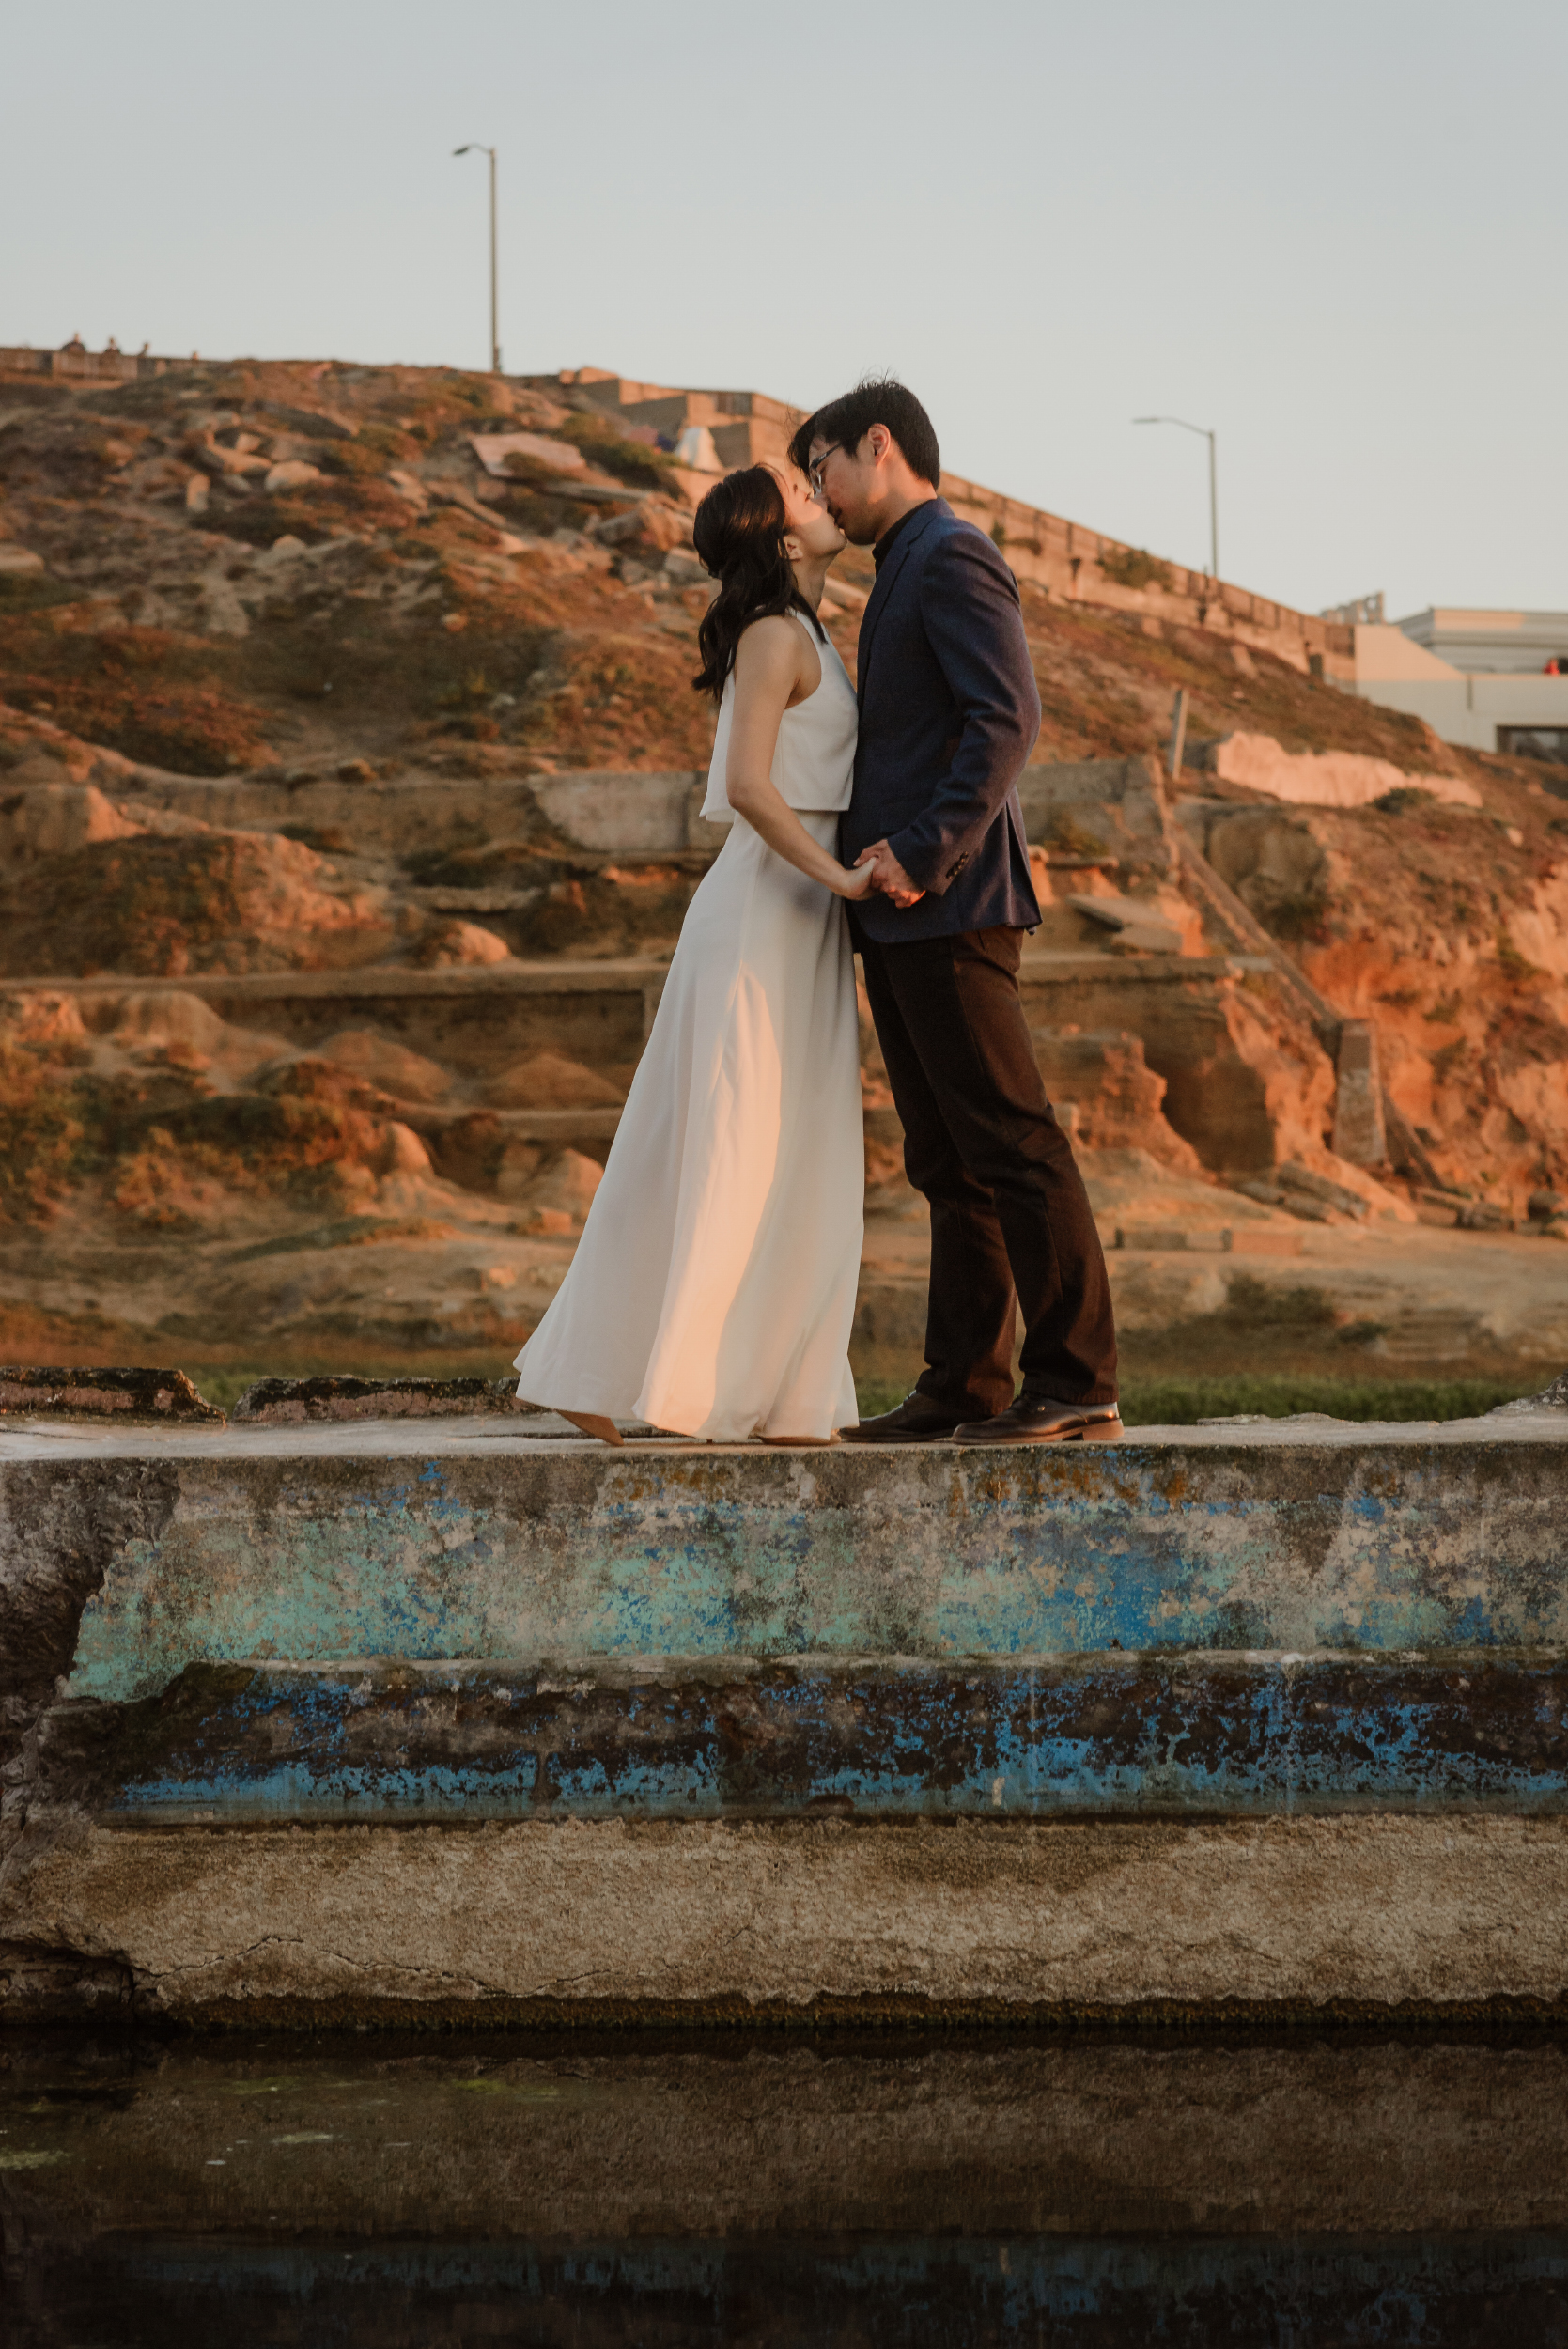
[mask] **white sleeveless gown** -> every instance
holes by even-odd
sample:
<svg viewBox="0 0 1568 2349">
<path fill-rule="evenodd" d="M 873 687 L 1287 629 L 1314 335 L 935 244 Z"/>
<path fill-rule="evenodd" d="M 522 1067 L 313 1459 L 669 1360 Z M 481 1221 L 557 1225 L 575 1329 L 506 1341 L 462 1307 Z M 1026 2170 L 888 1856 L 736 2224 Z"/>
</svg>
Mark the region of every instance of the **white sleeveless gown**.
<svg viewBox="0 0 1568 2349">
<path fill-rule="evenodd" d="M 847 1354 L 862 1249 L 864 1175 L 856 994 L 845 902 L 778 857 L 728 804 L 723 782 L 735 692 L 731 676 L 721 705 L 704 815 L 732 828 L 688 910 L 658 1013 L 567 1278 L 517 1361 L 521 1399 L 611 1418 L 633 1416 L 694 1438 L 737 1442 L 756 1434 L 826 1437 L 859 1416 Z M 782 794 L 822 846 L 835 849 L 838 813 L 849 801 L 857 723 L 856 694 L 837 652 L 810 630 L 823 665 L 818 691 L 784 715 L 771 774 Z"/>
</svg>

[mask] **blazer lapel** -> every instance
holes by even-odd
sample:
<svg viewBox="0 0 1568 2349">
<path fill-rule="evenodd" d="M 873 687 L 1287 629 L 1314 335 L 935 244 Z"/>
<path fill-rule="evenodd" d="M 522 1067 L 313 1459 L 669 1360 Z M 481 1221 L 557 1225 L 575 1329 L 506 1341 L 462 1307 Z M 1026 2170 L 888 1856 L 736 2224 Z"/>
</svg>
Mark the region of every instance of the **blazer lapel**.
<svg viewBox="0 0 1568 2349">
<path fill-rule="evenodd" d="M 938 512 L 952 513 L 944 499 L 928 500 L 921 515 L 900 533 L 899 538 L 881 568 L 862 617 L 857 649 L 857 693 L 863 705 L 872 646 L 884 609 L 908 555 Z"/>
</svg>

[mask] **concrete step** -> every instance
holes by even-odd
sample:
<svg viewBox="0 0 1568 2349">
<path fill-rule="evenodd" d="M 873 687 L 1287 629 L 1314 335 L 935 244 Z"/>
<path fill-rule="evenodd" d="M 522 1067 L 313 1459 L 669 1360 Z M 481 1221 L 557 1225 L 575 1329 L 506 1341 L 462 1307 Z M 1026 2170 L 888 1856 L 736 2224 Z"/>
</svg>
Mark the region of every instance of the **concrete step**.
<svg viewBox="0 0 1568 2349">
<path fill-rule="evenodd" d="M 0 1428 L 0 1623 L 8 1680 L 0 1739 L 0 2015 L 112 2014 L 202 2026 L 995 2021 L 1568 2017 L 1568 1569 L 1561 1540 L 1568 1412 L 1536 1412 L 1421 1429 L 1327 1423 L 1142 1432 L 1123 1444 L 1048 1451 L 711 1447 L 648 1439 L 619 1451 L 474 1419 L 165 1431 L 40 1421 Z"/>
<path fill-rule="evenodd" d="M 191 1665 L 154 1699 L 53 1709 L 40 1725 L 35 1799 L 54 1806 L 85 1799 L 101 1822 L 368 1821 L 458 1823 L 472 1819 L 855 1817 L 996 1818 L 1326 1815 L 1387 1808 L 1438 1814 L 1475 1805 L 1533 1814 L 1568 1804 L 1568 1732 L 1542 1729 L 1568 1709 L 1568 1659 L 1504 1650 L 1486 1657 L 1324 1655 L 1296 1658 L 1219 1652 L 923 1663 L 887 1659 L 674 1659 L 613 1666 L 598 1657 L 560 1657 L 546 1669 L 466 1662 Z"/>
<path fill-rule="evenodd" d="M 236 1026 L 265 1029 L 306 1049 L 345 1027 L 371 1026 L 461 1076 L 480 1077 L 531 1052 L 548 1049 L 595 1066 L 627 1066 L 640 1056 L 668 975 L 668 960 L 659 957 L 575 958 L 566 957 L 450 968 L 379 965 L 340 970 L 187 974 L 172 977 L 97 973 L 90 977 L 21 977 L 0 980 L 0 1002 L 40 992 L 70 996 L 79 1002 L 89 1025 L 112 1025 L 127 995 L 194 995 Z M 1128 1000 L 1129 984 L 1172 993 L 1172 1017 L 1185 1036 L 1185 1001 L 1194 987 L 1206 991 L 1239 975 L 1244 958 L 1045 954 L 1025 957 L 1021 975 L 1026 1014 L 1038 1026 L 1159 1030 L 1161 1017 Z M 895 1120 L 882 1138 L 898 1141 Z"/>
<path fill-rule="evenodd" d="M 0 1000 L 40 991 L 76 998 L 89 1025 L 113 1025 L 117 1004 L 130 995 L 194 995 L 236 1026 L 265 1029 L 306 1049 L 346 1027 L 376 1026 L 399 1043 L 468 1077 L 488 1074 L 534 1050 L 550 1049 L 592 1066 L 630 1065 L 640 1056 L 667 976 L 668 963 L 651 957 L 500 963 L 446 969 L 380 966 L 337 971 L 188 975 L 171 979 L 130 976 L 0 981 Z"/>
<path fill-rule="evenodd" d="M 428 969 L 399 965 L 374 965 L 344 969 L 237 973 L 205 972 L 169 977 L 100 973 L 90 976 L 0 979 L 0 998 L 42 990 L 85 999 L 118 999 L 131 992 L 193 994 L 217 1007 L 349 999 L 365 1003 L 582 994 L 614 996 L 640 995 L 648 985 L 661 986 L 669 965 L 659 957 L 513 960 L 484 965 Z"/>
<path fill-rule="evenodd" d="M 457 777 L 415 769 L 393 777 L 369 777 L 350 770 L 272 770 L 212 780 L 141 773 L 122 795 L 132 815 L 139 803 L 225 829 L 277 830 L 282 824 L 345 832 L 361 851 L 399 853 L 534 836 L 542 823 L 566 842 L 589 851 L 654 856 L 718 847 L 723 834 L 699 818 L 706 775 L 694 771 L 574 770 L 549 775 Z"/>
<path fill-rule="evenodd" d="M 1376 1428 L 1324 1420 L 1137 1433 L 1120 1443 L 960 1452 L 949 1446 L 821 1447 L 793 1453 L 651 1439 L 616 1452 L 503 1421 L 147 1431 L 31 1427 L 0 1431 L 0 1502 L 15 1524 L 37 1523 L 23 1579 L 48 1572 L 51 1521 L 97 1524 L 149 1475 L 159 1493 L 157 1526 L 107 1560 L 58 1665 L 74 1695 L 121 1702 L 157 1693 L 190 1665 L 401 1657 L 411 1663 L 457 1657 L 536 1668 L 559 1657 L 975 1658 L 1191 1651 L 1426 1653 L 1446 1647 L 1568 1653 L 1568 1564 L 1558 1533 L 1568 1463 L 1568 1415 Z"/>
</svg>

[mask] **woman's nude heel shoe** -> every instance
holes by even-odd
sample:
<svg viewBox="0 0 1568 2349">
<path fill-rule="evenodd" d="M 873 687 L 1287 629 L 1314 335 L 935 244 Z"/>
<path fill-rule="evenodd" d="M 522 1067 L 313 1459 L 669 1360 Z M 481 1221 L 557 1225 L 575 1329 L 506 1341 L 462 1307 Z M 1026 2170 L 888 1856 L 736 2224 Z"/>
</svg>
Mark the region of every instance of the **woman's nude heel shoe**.
<svg viewBox="0 0 1568 2349">
<path fill-rule="evenodd" d="M 562 1410 L 557 1413 L 589 1437 L 598 1439 L 616 1448 L 624 1447 L 624 1439 L 612 1419 L 598 1415 Z"/>
</svg>

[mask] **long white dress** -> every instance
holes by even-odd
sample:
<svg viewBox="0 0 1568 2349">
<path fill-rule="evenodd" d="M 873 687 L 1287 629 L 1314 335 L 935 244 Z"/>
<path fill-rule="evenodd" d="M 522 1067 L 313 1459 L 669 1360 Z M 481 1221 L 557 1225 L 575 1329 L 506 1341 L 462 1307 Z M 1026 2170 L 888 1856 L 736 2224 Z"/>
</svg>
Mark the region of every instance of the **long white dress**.
<svg viewBox="0 0 1568 2349">
<path fill-rule="evenodd" d="M 518 1359 L 520 1398 L 583 1413 L 632 1417 L 695 1438 L 734 1441 L 760 1434 L 826 1437 L 858 1417 L 847 1353 L 862 1249 L 864 1176 L 857 1007 L 845 902 L 781 859 L 727 802 L 724 776 L 734 702 L 733 674 L 723 691 L 703 815 L 732 829 L 689 908 L 659 1009 L 576 1254 L 561 1288 Z M 823 668 L 817 692 L 783 715 L 772 781 L 815 838 L 831 851 L 850 789 L 858 717 L 854 689 L 834 648 L 810 631 Z"/>
</svg>

